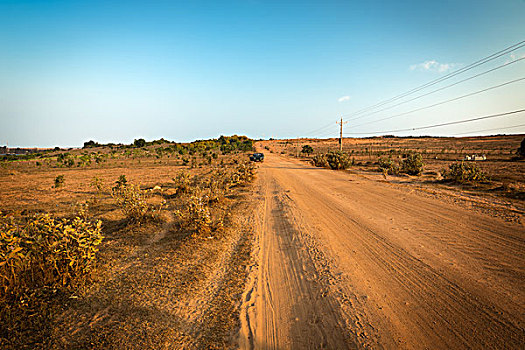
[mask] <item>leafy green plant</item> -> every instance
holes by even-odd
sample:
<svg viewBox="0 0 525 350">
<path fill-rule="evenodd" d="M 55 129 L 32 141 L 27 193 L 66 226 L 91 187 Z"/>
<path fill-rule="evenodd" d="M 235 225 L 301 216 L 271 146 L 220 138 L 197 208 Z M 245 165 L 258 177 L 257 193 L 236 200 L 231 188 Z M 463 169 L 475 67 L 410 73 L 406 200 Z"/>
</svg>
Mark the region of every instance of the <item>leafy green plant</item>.
<svg viewBox="0 0 525 350">
<path fill-rule="evenodd" d="M 304 145 L 302 148 L 301 153 L 309 155 L 313 153 L 314 151 L 313 147 L 312 147 L 309 145 Z"/>
<path fill-rule="evenodd" d="M 380 157 L 378 161 L 379 169 L 381 171 L 385 174 L 395 175 L 399 173 L 399 167 L 391 157 L 386 158 L 384 157 Z"/>
<path fill-rule="evenodd" d="M 189 192 L 191 188 L 191 178 L 190 174 L 182 170 L 177 173 L 176 177 L 171 179 L 175 182 L 175 187 L 177 195 L 183 194 Z"/>
<path fill-rule="evenodd" d="M 334 170 L 342 170 L 346 169 L 351 166 L 351 161 L 347 154 L 343 152 L 339 151 L 331 151 L 326 154 L 326 159 L 330 168 Z"/>
<path fill-rule="evenodd" d="M 64 175 L 57 175 L 54 181 L 54 187 L 57 188 L 61 187 L 63 186 L 65 182 Z"/>
<path fill-rule="evenodd" d="M 250 182 L 254 179 L 255 173 L 255 166 L 251 163 L 244 162 L 237 165 L 237 166 L 231 175 L 231 181 L 230 179 L 231 186 L 242 185 L 246 183 Z"/>
<path fill-rule="evenodd" d="M 71 289 L 81 282 L 76 280 L 90 271 L 94 263 L 98 247 L 103 238 L 101 230 L 101 221 L 94 223 L 79 217 L 71 219 L 61 219 L 45 214 L 22 221 L 4 215 L 0 217 L 0 303 L 8 302 L 21 303 L 30 295 L 36 295 L 28 292 L 41 288 Z"/>
<path fill-rule="evenodd" d="M 323 167 L 328 168 L 329 166 L 328 162 L 325 155 L 323 154 L 316 154 L 312 159 L 312 164 L 317 167 Z"/>
<path fill-rule="evenodd" d="M 181 225 L 186 228 L 198 234 L 206 234 L 211 232 L 212 228 L 212 220 L 209 208 L 203 196 L 195 195 L 190 197 L 183 210 L 177 210 L 176 214 L 181 220 Z"/>
<path fill-rule="evenodd" d="M 102 192 L 104 188 L 103 181 L 103 180 L 96 176 L 95 175 L 92 179 L 92 180 L 90 185 L 98 192 Z M 124 178 L 125 180 L 125 175 Z"/>
<path fill-rule="evenodd" d="M 139 185 L 127 184 L 128 185 L 113 188 L 112 192 L 112 196 L 115 200 L 117 205 L 121 208 L 128 219 L 139 224 L 151 219 L 156 219 L 165 204 L 164 199 L 157 207 L 152 204 L 148 203 L 148 201 L 152 196 L 152 191 L 141 190 Z"/>
<path fill-rule="evenodd" d="M 222 201 L 227 193 L 230 191 L 232 184 L 231 178 L 231 174 L 221 168 L 212 172 L 209 178 L 205 179 L 200 185 L 199 183 L 199 189 L 195 192 L 200 194 L 209 203 L 218 203 Z"/>
<path fill-rule="evenodd" d="M 115 183 L 115 187 L 114 185 L 113 190 L 117 190 L 127 186 L 128 181 L 127 180 L 125 175 L 120 175 L 118 180 Z"/>
<path fill-rule="evenodd" d="M 448 170 L 443 170 L 442 173 L 443 178 L 446 180 L 462 183 L 469 182 L 480 182 L 485 181 L 488 179 L 486 175 L 482 170 L 477 167 L 475 163 L 467 163 L 463 161 L 450 164 Z"/>
<path fill-rule="evenodd" d="M 407 174 L 412 175 L 420 175 L 422 171 L 424 165 L 422 155 L 419 153 L 410 153 L 406 155 L 401 164 L 401 168 L 400 171 Z"/>
</svg>

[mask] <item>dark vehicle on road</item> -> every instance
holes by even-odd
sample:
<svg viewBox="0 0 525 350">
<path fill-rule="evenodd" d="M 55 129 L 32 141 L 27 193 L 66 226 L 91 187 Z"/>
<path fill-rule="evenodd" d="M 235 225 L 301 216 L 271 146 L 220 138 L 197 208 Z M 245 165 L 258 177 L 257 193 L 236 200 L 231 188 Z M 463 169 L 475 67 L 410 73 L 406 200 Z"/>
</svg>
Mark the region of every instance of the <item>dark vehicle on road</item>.
<svg viewBox="0 0 525 350">
<path fill-rule="evenodd" d="M 251 155 L 250 156 L 250 161 L 256 161 L 254 162 L 260 161 L 260 162 L 264 161 L 264 154 L 262 153 L 255 153 Z"/>
</svg>

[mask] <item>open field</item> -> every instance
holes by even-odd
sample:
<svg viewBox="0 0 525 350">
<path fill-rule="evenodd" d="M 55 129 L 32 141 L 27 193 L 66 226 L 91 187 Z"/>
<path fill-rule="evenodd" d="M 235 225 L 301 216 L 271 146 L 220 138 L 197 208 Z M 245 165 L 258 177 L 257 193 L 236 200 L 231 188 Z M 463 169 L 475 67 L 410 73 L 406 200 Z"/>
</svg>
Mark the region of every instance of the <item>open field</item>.
<svg viewBox="0 0 525 350">
<path fill-rule="evenodd" d="M 401 158 L 402 154 L 410 152 L 417 152 L 422 154 L 425 162 L 425 174 L 430 175 L 434 172 L 438 172 L 447 167 L 451 162 L 463 160 L 466 155 L 486 155 L 488 160 L 476 163 L 490 175 L 492 179 L 504 183 L 512 183 L 522 188 L 525 183 L 524 173 L 525 169 L 525 162 L 512 161 L 525 135 L 502 135 L 498 136 L 450 138 L 444 137 L 437 138 L 433 137 L 404 138 L 394 137 L 390 138 L 384 137 L 357 139 L 345 138 L 343 142 L 343 151 L 349 154 L 351 158 L 355 159 L 356 167 L 364 169 L 370 169 L 377 165 L 378 158 L 390 154 L 394 157 Z M 275 152 L 301 156 L 302 145 L 310 144 L 314 149 L 314 154 L 339 149 L 339 139 L 295 139 L 293 140 L 280 140 L 267 143 Z"/>
<path fill-rule="evenodd" d="M 234 343 L 238 324 L 238 299 L 244 288 L 245 268 L 250 258 L 252 230 L 247 222 L 253 213 L 248 195 L 253 168 L 244 165 L 247 155 L 237 150 L 223 152 L 212 144 L 209 149 L 197 150 L 184 161 L 188 154 L 169 153 L 158 156 L 151 147 L 131 149 L 134 155 L 127 156 L 120 150 L 105 161 L 68 167 L 55 160 L 63 151 L 47 155 L 48 160 L 36 159 L 3 163 L 0 176 L 0 200 L 3 219 L 16 218 L 20 224 L 46 213 L 62 219 L 79 215 L 92 222 L 101 221 L 103 238 L 94 265 L 87 274 L 81 274 L 66 285 L 54 283 L 52 288 L 35 282 L 28 286 L 38 294 L 17 293 L 12 285 L 3 285 L 9 293 L 2 294 L 2 328 L 0 334 L 0 348 L 47 348 L 60 349 L 83 348 L 168 349 L 184 347 L 203 348 L 225 348 Z M 140 218 L 119 204 L 120 193 L 134 184 L 139 185 L 139 190 L 151 212 Z M 110 154 L 107 147 L 66 152 L 76 161 L 84 154 Z M 122 174 L 128 182 L 119 190 L 112 189 Z M 2 248 L 12 249 L 5 239 L 20 234 L 6 231 Z M 7 254 L 7 264 L 16 267 L 19 260 Z M 55 178 L 63 174 L 64 184 L 55 189 Z M 22 246 L 27 258 L 30 247 Z M 19 279 L 24 270 L 18 267 Z"/>
<path fill-rule="evenodd" d="M 513 159 L 523 136 L 502 136 L 479 138 L 357 139 L 345 140 L 345 150 L 354 163 L 346 170 L 335 171 L 310 165 L 312 157 L 337 148 L 337 140 L 277 140 L 256 142 L 255 148 L 266 155 L 265 161 L 255 167 L 245 164 L 252 144 L 221 147 L 221 141 L 183 146 L 170 144 L 92 147 L 76 150 L 48 152 L 37 158 L 0 163 L 0 198 L 3 228 L 12 228 L 6 218 L 15 218 L 19 229 L 44 213 L 67 220 L 78 216 L 90 222 L 101 221 L 102 241 L 90 270 L 64 283 L 60 280 L 51 286 L 29 285 L 39 293 L 2 294 L 2 325 L 0 341 L 1 348 L 191 349 L 228 348 L 257 349 L 415 349 L 520 348 L 525 341 L 524 318 L 525 294 L 524 161 Z M 482 181 L 459 183 L 442 180 L 442 169 L 467 154 L 485 154 L 488 160 L 475 163 L 489 176 Z M 377 163 L 380 151 L 399 162 L 411 151 L 423 154 L 422 176 L 380 173 Z M 310 156 L 299 152 L 306 143 L 315 151 Z M 15 261 L 3 239 L 8 264 Z M 138 207 L 128 207 L 139 198 Z"/>
<path fill-rule="evenodd" d="M 424 165 L 421 176 L 408 176 L 404 174 L 397 176 L 389 177 L 389 181 L 402 183 L 416 187 L 437 188 L 446 189 L 478 197 L 488 198 L 489 202 L 493 199 L 497 202 L 503 201 L 510 207 L 518 206 L 521 211 L 525 210 L 523 203 L 525 196 L 525 160 L 516 160 L 516 153 L 525 135 L 450 138 L 434 138 L 430 137 L 412 138 L 388 138 L 344 139 L 343 146 L 343 152 L 347 153 L 353 164 L 349 170 L 371 175 L 379 172 L 378 159 L 389 157 L 400 163 L 404 155 L 414 152 L 422 155 Z M 264 150 L 296 157 L 308 162 L 316 155 L 339 149 L 338 139 L 319 140 L 315 139 L 296 139 L 292 140 L 266 141 L 262 143 Z M 459 162 L 469 155 L 486 155 L 486 161 L 467 162 L 475 165 L 487 175 L 488 181 L 461 184 L 442 182 L 442 172 L 451 164 Z M 303 145 L 311 145 L 314 151 L 311 155 L 301 153 Z"/>
</svg>

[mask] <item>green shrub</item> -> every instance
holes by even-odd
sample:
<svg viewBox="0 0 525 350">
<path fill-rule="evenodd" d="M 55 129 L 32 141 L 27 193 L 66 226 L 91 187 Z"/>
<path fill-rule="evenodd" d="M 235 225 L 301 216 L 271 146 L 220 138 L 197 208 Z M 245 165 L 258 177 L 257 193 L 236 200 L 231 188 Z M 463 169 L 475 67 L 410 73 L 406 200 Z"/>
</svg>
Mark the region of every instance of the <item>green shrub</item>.
<svg viewBox="0 0 525 350">
<path fill-rule="evenodd" d="M 313 153 L 314 151 L 313 147 L 312 147 L 309 145 L 304 145 L 302 148 L 301 153 L 309 155 Z"/>
<path fill-rule="evenodd" d="M 139 185 L 127 184 L 126 186 L 116 187 L 112 189 L 112 197 L 116 200 L 116 204 L 121 208 L 128 219 L 139 224 L 151 219 L 156 219 L 165 203 L 164 199 L 157 207 L 147 202 L 152 196 L 152 191 L 141 190 Z"/>
<path fill-rule="evenodd" d="M 127 180 L 125 175 L 120 175 L 118 180 L 115 183 L 115 187 L 114 185 L 113 190 L 117 190 L 122 188 L 126 186 L 128 181 Z"/>
<path fill-rule="evenodd" d="M 408 154 L 407 154 L 405 160 L 404 158 L 401 164 L 401 172 L 404 173 L 411 175 L 420 175 L 422 171 L 424 165 L 422 155 L 419 153 L 410 153 Z"/>
<path fill-rule="evenodd" d="M 102 192 L 104 188 L 103 180 L 96 176 L 95 175 L 92 179 L 92 180 L 90 185 L 98 192 Z M 127 180 L 125 180 L 125 175 L 124 178 L 125 182 L 127 182 Z M 117 183 L 119 182 L 118 180 Z"/>
<path fill-rule="evenodd" d="M 351 166 L 351 161 L 347 154 L 343 152 L 339 151 L 331 151 L 326 154 L 326 159 L 328 164 L 331 169 L 336 170 L 342 170 L 346 169 Z"/>
<path fill-rule="evenodd" d="M 244 163 L 239 164 L 234 171 L 232 175 L 232 179 L 235 181 L 232 181 L 234 185 L 247 183 L 253 181 L 255 174 L 255 166 L 251 163 L 244 162 Z"/>
<path fill-rule="evenodd" d="M 379 169 L 381 171 L 386 174 L 395 175 L 399 173 L 399 167 L 391 157 L 386 158 L 382 157 L 380 157 L 378 161 Z"/>
<path fill-rule="evenodd" d="M 191 175 L 186 172 L 181 170 L 177 173 L 176 177 L 171 179 L 175 182 L 175 187 L 177 195 L 189 192 L 191 187 Z"/>
<path fill-rule="evenodd" d="M 328 168 L 329 166 L 325 155 L 323 154 L 316 154 L 312 159 L 312 164 L 317 167 L 323 167 Z"/>
<path fill-rule="evenodd" d="M 64 175 L 57 175 L 54 181 L 54 187 L 57 188 L 61 187 L 63 186 L 65 182 Z"/>
<path fill-rule="evenodd" d="M 89 272 L 93 265 L 99 245 L 103 238 L 101 231 L 101 222 L 92 223 L 80 217 L 72 219 L 58 219 L 47 214 L 31 218 L 24 222 L 18 221 L 11 217 L 0 216 L 0 303 L 11 302 L 22 302 L 31 295 L 35 295 L 34 291 L 39 288 L 66 289 L 71 289 L 79 283 L 76 279 Z"/>
<path fill-rule="evenodd" d="M 211 232 L 212 226 L 212 220 L 209 208 L 206 203 L 205 199 L 202 197 L 197 195 L 190 197 L 183 210 L 177 210 L 176 214 L 181 220 L 181 226 L 194 232 L 198 234 L 206 234 Z"/>
<path fill-rule="evenodd" d="M 487 180 L 487 176 L 482 170 L 477 167 L 475 163 L 467 163 L 462 161 L 450 164 L 448 170 L 443 170 L 442 173 L 444 179 L 461 183 L 470 182 L 479 182 Z"/>
</svg>

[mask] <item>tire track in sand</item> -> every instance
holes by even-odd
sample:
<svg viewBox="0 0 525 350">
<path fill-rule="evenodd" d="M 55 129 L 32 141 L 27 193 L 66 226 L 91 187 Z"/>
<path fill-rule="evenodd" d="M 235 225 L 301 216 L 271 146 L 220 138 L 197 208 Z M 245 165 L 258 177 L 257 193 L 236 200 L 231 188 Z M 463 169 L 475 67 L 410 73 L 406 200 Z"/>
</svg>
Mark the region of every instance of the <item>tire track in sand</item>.
<svg viewBox="0 0 525 350">
<path fill-rule="evenodd" d="M 263 174 L 267 169 L 261 168 L 259 179 L 259 192 L 261 203 L 259 212 L 255 254 L 257 257 L 249 286 L 243 296 L 243 304 L 241 308 L 241 331 L 240 344 L 241 348 L 260 349 L 288 349 L 292 348 L 319 349 L 351 349 L 357 347 L 347 332 L 339 314 L 339 307 L 336 300 L 327 296 L 326 287 L 321 282 L 312 253 L 303 242 L 302 234 L 292 222 L 286 212 L 284 191 L 272 178 Z"/>
<path fill-rule="evenodd" d="M 270 153 L 259 171 L 259 196 L 262 206 L 258 214 L 258 258 L 253 267 L 252 282 L 242 308 L 249 324 L 241 333 L 248 340 L 242 348 L 270 349 L 295 348 L 432 348 L 439 349 L 456 348 L 519 348 L 525 342 L 524 319 L 525 243 L 523 225 L 509 223 L 431 198 L 404 191 L 389 184 L 379 183 L 348 174 L 318 169 Z"/>
</svg>

